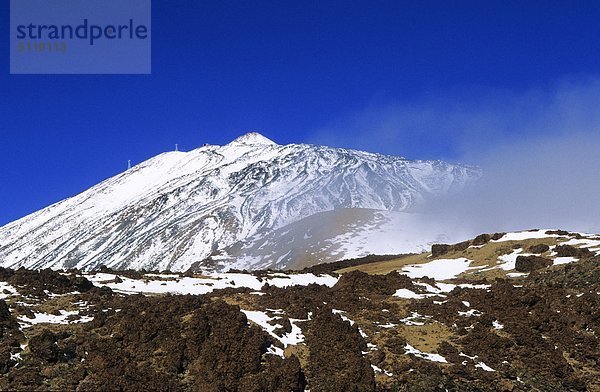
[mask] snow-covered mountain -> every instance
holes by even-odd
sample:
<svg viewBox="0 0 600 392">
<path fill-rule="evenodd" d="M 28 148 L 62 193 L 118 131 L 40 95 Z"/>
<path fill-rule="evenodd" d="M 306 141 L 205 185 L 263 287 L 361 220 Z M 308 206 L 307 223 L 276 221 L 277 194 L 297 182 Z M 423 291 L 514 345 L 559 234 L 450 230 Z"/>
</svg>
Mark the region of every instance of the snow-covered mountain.
<svg viewBox="0 0 600 392">
<path fill-rule="evenodd" d="M 262 237 L 277 239 L 277 230 L 311 216 L 314 225 L 323 225 L 317 214 L 333 210 L 358 208 L 385 211 L 405 211 L 430 195 L 458 191 L 480 176 L 477 168 L 438 161 L 412 161 L 404 158 L 344 149 L 302 144 L 279 145 L 257 133 L 248 133 L 223 146 L 207 145 L 188 152 L 169 152 L 158 155 L 71 198 L 62 201 L 0 228 L 0 264 L 6 267 L 93 269 L 105 265 L 115 268 L 184 270 L 212 255 L 224 255 L 223 251 L 238 243 L 238 250 Z M 237 268 L 266 266 L 255 246 L 246 263 L 235 262 Z M 349 254 L 357 256 L 356 249 L 345 253 L 341 251 L 319 261 L 331 261 Z M 352 232 L 345 230 L 346 250 L 351 248 Z M 378 250 L 362 247 L 362 253 L 371 253 Z M 291 265 L 295 261 L 288 258 L 280 267 Z M 436 238 L 425 238 L 425 243 Z M 220 268 L 228 267 L 221 261 Z"/>
</svg>

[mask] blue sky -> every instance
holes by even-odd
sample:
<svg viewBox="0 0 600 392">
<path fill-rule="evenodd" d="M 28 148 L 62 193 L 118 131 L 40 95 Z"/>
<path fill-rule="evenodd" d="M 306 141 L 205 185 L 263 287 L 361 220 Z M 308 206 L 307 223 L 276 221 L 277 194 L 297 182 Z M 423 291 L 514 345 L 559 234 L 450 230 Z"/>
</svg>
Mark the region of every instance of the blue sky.
<svg viewBox="0 0 600 392">
<path fill-rule="evenodd" d="M 9 75 L 8 45 L 3 45 L 5 60 L 0 71 L 0 225 L 79 192 L 125 168 L 128 159 L 138 162 L 178 145 L 185 150 L 207 143 L 225 144 L 245 131 L 257 130 L 279 143 L 310 142 L 365 149 L 415 158 L 467 159 L 466 150 L 484 146 L 467 142 L 478 136 L 471 125 L 476 122 L 480 128 L 503 126 L 487 142 L 513 140 L 545 133 L 545 126 L 529 127 L 529 114 L 538 110 L 552 111 L 564 91 L 577 91 L 600 72 L 600 6 L 599 2 L 533 1 L 526 2 L 406 1 L 176 1 L 153 0 L 152 75 L 38 76 Z M 0 4 L 0 39 L 8 44 L 8 1 Z M 490 108 L 492 115 L 479 119 Z"/>
</svg>

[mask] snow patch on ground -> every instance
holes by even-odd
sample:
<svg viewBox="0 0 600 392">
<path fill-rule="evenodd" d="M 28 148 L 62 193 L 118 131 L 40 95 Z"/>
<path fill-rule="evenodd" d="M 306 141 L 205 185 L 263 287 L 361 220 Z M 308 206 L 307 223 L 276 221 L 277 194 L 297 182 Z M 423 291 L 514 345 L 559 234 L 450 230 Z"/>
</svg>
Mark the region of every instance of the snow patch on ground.
<svg viewBox="0 0 600 392">
<path fill-rule="evenodd" d="M 496 371 L 495 370 L 488 366 L 483 362 L 480 362 L 475 365 L 476 368 L 480 368 L 485 371 L 492 372 Z"/>
<path fill-rule="evenodd" d="M 479 311 L 475 309 L 471 309 L 467 311 L 458 311 L 458 314 L 461 316 L 467 317 L 471 317 L 473 316 L 478 317 L 482 315 L 483 314 Z"/>
<path fill-rule="evenodd" d="M 475 368 L 480 368 L 485 371 L 492 372 L 496 371 L 490 367 L 483 362 L 484 361 L 479 361 L 478 360 L 478 356 L 477 355 L 473 356 L 470 356 L 460 351 L 459 356 L 467 358 L 474 361 L 478 361 L 478 362 L 475 364 Z M 462 364 L 465 365 L 467 364 L 467 361 L 463 361 Z"/>
<path fill-rule="evenodd" d="M 337 283 L 338 278 L 328 275 L 315 275 L 311 273 L 301 274 L 283 274 L 281 273 L 272 275 L 266 281 L 269 285 L 284 288 L 292 286 L 306 286 L 313 283 L 326 286 L 331 287 Z"/>
<path fill-rule="evenodd" d="M 553 262 L 553 265 L 557 265 L 566 264 L 574 262 L 579 261 L 579 259 L 572 257 L 556 257 Z"/>
<path fill-rule="evenodd" d="M 273 324 L 272 321 L 282 318 L 278 316 L 270 317 L 266 312 L 260 311 L 255 311 L 241 310 L 246 316 L 248 320 L 258 325 L 259 326 L 270 335 L 282 343 L 285 348 L 290 345 L 296 345 L 304 342 L 304 336 L 300 327 L 295 323 L 308 320 L 293 319 L 289 319 L 292 328 L 291 332 L 287 333 L 282 336 L 280 336 L 274 333 L 275 329 L 283 327 L 279 324 Z M 284 353 L 282 349 L 274 346 L 269 346 L 268 353 L 284 357 Z M 272 313 L 281 314 L 283 311 L 272 311 Z"/>
<path fill-rule="evenodd" d="M 16 288 L 5 282 L 0 282 L 0 299 L 5 299 L 9 297 L 14 295 L 18 295 Z M 9 293 L 5 293 L 6 290 Z"/>
<path fill-rule="evenodd" d="M 374 371 L 375 372 L 382 373 L 389 377 L 392 377 L 393 375 L 393 373 L 389 372 L 378 367 L 372 364 L 371 365 L 371 366 Z"/>
<path fill-rule="evenodd" d="M 34 318 L 32 319 L 25 316 L 18 317 L 19 323 L 22 328 L 28 328 L 34 325 L 43 323 L 56 324 L 67 324 L 86 323 L 92 321 L 94 317 L 86 316 L 80 316 L 80 318 L 75 320 L 69 320 L 68 318 L 72 316 L 79 315 L 79 311 L 70 311 L 60 310 L 60 315 L 53 315 L 51 314 L 34 312 Z"/>
<path fill-rule="evenodd" d="M 179 275 L 161 275 L 169 280 L 151 280 L 145 279 L 141 280 L 119 277 L 121 282 L 114 282 L 116 274 L 97 273 L 84 276 L 98 286 L 107 286 L 116 291 L 127 294 L 138 293 L 149 293 L 156 294 L 163 293 L 200 295 L 210 293 L 217 289 L 234 288 L 248 288 L 259 292 L 265 284 L 282 288 L 293 286 L 305 286 L 313 283 L 330 287 L 337 283 L 338 278 L 328 275 L 317 275 L 309 273 L 303 274 L 284 274 L 280 273 L 272 274 L 263 279 L 250 274 L 236 273 L 215 273 L 203 278 L 180 277 Z"/>
<path fill-rule="evenodd" d="M 438 280 L 444 280 L 453 279 L 462 273 L 466 272 L 470 267 L 471 260 L 464 258 L 458 258 L 456 259 L 439 259 L 423 264 L 417 264 L 406 266 L 402 269 L 402 273 L 407 274 L 411 279 L 422 278 L 426 276 Z"/>
<path fill-rule="evenodd" d="M 505 274 L 509 277 L 525 277 L 529 275 L 529 273 L 513 272 L 511 273 L 510 273 Z"/>
<path fill-rule="evenodd" d="M 560 245 L 567 245 L 576 246 L 581 248 L 585 248 L 600 247 L 600 240 L 596 239 L 590 239 L 586 238 L 582 239 L 575 239 L 575 238 L 569 240 L 565 242 L 560 243 Z"/>
<path fill-rule="evenodd" d="M 425 321 L 430 318 L 432 317 L 430 316 L 425 316 L 420 314 L 416 312 L 411 312 L 411 315 L 401 320 L 400 320 L 403 324 L 411 326 L 420 326 L 425 325 Z"/>
<path fill-rule="evenodd" d="M 516 260 L 518 256 L 530 256 L 535 254 L 527 253 L 523 253 L 523 248 L 517 248 L 512 252 L 508 254 L 502 255 L 498 257 L 498 263 L 499 263 L 498 267 L 506 271 L 510 271 L 515 269 L 516 264 Z"/>
<path fill-rule="evenodd" d="M 497 240 L 491 240 L 491 242 L 517 241 L 520 241 L 530 239 L 553 238 L 560 237 L 555 234 L 546 234 L 546 230 L 534 230 L 536 231 L 531 231 L 513 232 L 505 234 L 504 236 Z"/>
<path fill-rule="evenodd" d="M 429 295 L 418 294 L 410 290 L 406 289 L 398 289 L 393 295 L 393 296 L 401 298 L 412 299 L 419 299 L 424 298 Z"/>
<path fill-rule="evenodd" d="M 438 354 L 432 353 L 425 353 L 418 350 L 412 346 L 408 344 L 404 347 L 406 355 L 407 354 L 411 354 L 416 356 L 420 358 L 435 362 L 446 363 L 447 363 L 447 360 L 442 356 Z"/>
</svg>

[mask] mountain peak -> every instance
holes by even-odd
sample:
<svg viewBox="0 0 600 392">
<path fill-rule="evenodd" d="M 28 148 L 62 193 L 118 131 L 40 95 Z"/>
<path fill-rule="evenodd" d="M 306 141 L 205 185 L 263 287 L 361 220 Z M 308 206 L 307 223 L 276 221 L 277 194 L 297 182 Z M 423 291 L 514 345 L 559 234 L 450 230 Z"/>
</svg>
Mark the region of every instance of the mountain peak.
<svg viewBox="0 0 600 392">
<path fill-rule="evenodd" d="M 258 145 L 276 145 L 276 143 L 264 136 L 257 132 L 250 132 L 238 137 L 231 142 L 234 143 L 245 144 Z"/>
</svg>

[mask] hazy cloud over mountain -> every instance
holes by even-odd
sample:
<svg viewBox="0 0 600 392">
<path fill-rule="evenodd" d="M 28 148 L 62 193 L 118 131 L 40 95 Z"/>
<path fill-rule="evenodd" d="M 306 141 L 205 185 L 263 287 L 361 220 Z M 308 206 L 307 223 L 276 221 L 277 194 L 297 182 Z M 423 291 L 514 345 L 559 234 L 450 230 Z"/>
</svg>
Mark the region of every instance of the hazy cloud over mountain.
<svg viewBox="0 0 600 392">
<path fill-rule="evenodd" d="M 347 129 L 348 140 L 327 140 L 330 133 L 327 126 L 315 133 L 315 141 L 382 152 L 393 150 L 405 151 L 408 158 L 430 158 L 435 157 L 480 165 L 486 173 L 478 185 L 465 194 L 448 199 L 433 201 L 422 209 L 435 212 L 438 219 L 448 220 L 449 224 L 471 225 L 473 231 L 510 230 L 544 227 L 562 227 L 574 230 L 600 231 L 600 205 L 598 198 L 600 185 L 600 78 L 575 81 L 565 81 L 547 90 L 533 90 L 519 94 L 503 91 L 489 92 L 483 95 L 474 90 L 459 97 L 424 98 L 411 104 L 374 105 L 363 111 L 333 123 L 329 127 L 343 127 Z M 412 156 L 419 151 L 430 151 L 428 156 Z"/>
</svg>

